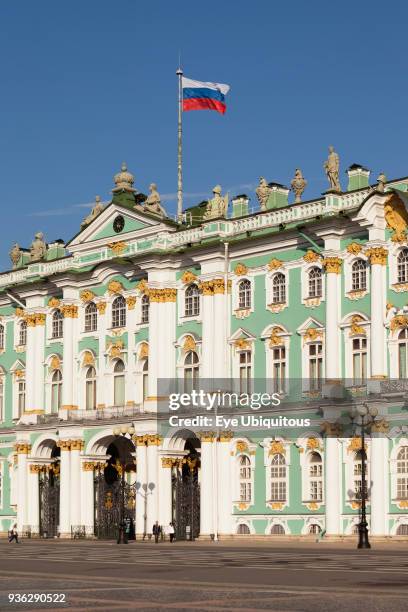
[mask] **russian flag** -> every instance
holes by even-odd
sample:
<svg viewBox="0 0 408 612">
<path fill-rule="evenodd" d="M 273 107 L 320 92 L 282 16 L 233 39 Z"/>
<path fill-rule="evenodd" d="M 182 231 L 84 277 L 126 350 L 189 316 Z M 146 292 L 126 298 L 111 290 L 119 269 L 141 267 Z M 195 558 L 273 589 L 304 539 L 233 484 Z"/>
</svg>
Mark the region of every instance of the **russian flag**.
<svg viewBox="0 0 408 612">
<path fill-rule="evenodd" d="M 214 110 L 222 114 L 226 112 L 225 96 L 229 91 L 230 85 L 208 82 L 202 82 L 190 79 L 183 76 L 182 79 L 183 105 L 183 111 L 198 110 Z"/>
</svg>

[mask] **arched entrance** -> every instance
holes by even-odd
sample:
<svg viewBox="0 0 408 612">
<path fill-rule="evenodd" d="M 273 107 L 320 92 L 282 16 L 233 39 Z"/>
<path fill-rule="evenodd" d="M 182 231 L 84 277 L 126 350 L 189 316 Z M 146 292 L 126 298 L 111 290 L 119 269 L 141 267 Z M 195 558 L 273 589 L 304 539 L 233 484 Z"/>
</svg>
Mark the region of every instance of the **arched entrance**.
<svg viewBox="0 0 408 612">
<path fill-rule="evenodd" d="M 172 519 L 175 530 L 175 535 L 177 540 L 194 539 L 199 536 L 200 528 L 200 489 L 199 478 L 200 456 L 200 440 L 190 432 L 186 432 L 184 438 L 184 446 L 185 456 L 176 462 L 172 472 Z"/>
<path fill-rule="evenodd" d="M 106 452 L 109 458 L 105 465 L 95 472 L 94 492 L 95 496 L 94 510 L 95 508 L 94 524 L 95 536 L 101 539 L 117 539 L 121 520 L 125 522 L 128 539 L 135 539 L 135 514 L 136 492 L 135 475 L 136 467 L 133 455 L 135 449 L 131 440 L 124 437 L 119 437 L 108 444 Z"/>
<path fill-rule="evenodd" d="M 39 531 L 40 537 L 49 538 L 56 537 L 59 531 L 60 509 L 60 449 L 53 440 L 49 445 L 44 445 L 44 448 L 49 450 L 51 460 L 49 464 L 39 466 Z"/>
</svg>

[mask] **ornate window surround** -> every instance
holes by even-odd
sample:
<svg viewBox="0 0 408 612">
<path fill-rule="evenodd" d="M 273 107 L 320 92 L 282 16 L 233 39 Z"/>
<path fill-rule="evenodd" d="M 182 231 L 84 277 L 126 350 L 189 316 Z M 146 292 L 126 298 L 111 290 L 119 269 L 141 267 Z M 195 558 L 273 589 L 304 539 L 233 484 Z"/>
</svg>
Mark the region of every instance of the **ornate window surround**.
<svg viewBox="0 0 408 612">
<path fill-rule="evenodd" d="M 324 449 L 324 442 L 320 434 L 315 431 L 310 430 L 297 439 L 296 445 L 300 454 L 301 486 L 302 503 L 307 505 L 314 502 L 310 498 L 310 477 L 309 473 L 310 463 L 310 458 L 313 453 L 317 453 L 321 456 L 322 462 L 322 500 L 316 503 L 320 506 L 325 504 L 325 498 L 326 494 L 325 487 L 325 461 L 323 449 Z"/>
<path fill-rule="evenodd" d="M 201 375 L 202 359 L 202 341 L 197 335 L 192 332 L 186 332 L 180 336 L 175 345 L 177 353 L 176 354 L 176 364 L 177 378 L 181 380 L 184 378 L 185 360 L 186 356 L 190 351 L 194 351 L 197 353 L 199 361 L 198 360 L 199 376 Z M 189 348 L 188 343 L 191 342 L 190 338 L 192 338 L 195 344 L 195 348 L 191 345 Z"/>
<path fill-rule="evenodd" d="M 350 439 L 344 439 L 342 442 L 342 448 L 344 471 L 344 493 L 345 497 L 344 501 L 346 505 L 356 511 L 358 511 L 358 507 L 353 493 L 351 497 L 349 492 L 354 492 L 354 483 L 355 479 L 354 470 L 354 460 L 358 450 L 350 449 Z M 367 503 L 370 504 L 371 474 L 371 440 L 367 437 L 365 442 L 366 446 L 366 477 L 368 493 L 368 498 Z"/>
<path fill-rule="evenodd" d="M 352 357 L 353 347 L 353 339 L 358 338 L 367 338 L 367 379 L 369 379 L 371 375 L 371 360 L 370 356 L 371 346 L 371 323 L 366 314 L 358 311 L 353 311 L 345 316 L 340 324 L 343 334 L 344 359 L 345 379 L 352 384 L 353 376 L 353 361 Z M 353 317 L 359 317 L 362 319 L 357 322 L 357 327 L 361 327 L 364 333 L 352 333 Z"/>
<path fill-rule="evenodd" d="M 265 275 L 265 308 L 274 313 L 280 312 L 289 306 L 289 297 L 290 293 L 289 280 L 290 276 L 287 267 L 282 267 L 275 270 L 269 270 Z M 273 280 L 278 274 L 283 274 L 285 278 L 285 302 L 281 303 L 273 303 Z"/>
<path fill-rule="evenodd" d="M 290 378 L 290 339 L 292 335 L 282 324 L 273 324 L 264 329 L 261 335 L 261 339 L 264 340 L 265 350 L 265 356 L 266 362 L 265 366 L 266 378 L 268 382 L 269 389 L 266 390 L 271 393 L 273 392 L 272 379 L 273 381 L 273 350 L 279 346 L 283 346 L 285 349 L 285 379 L 287 382 Z M 278 345 L 271 344 L 271 336 L 276 327 L 281 329 L 276 335 L 283 341 Z"/>
<path fill-rule="evenodd" d="M 264 439 L 261 445 L 264 449 L 264 467 L 266 471 L 265 480 L 265 499 L 267 504 L 274 509 L 281 510 L 285 507 L 290 506 L 290 480 L 291 458 L 291 442 L 281 437 L 273 438 L 269 437 Z M 272 460 L 276 454 L 282 454 L 285 459 L 286 473 L 285 477 L 286 487 L 286 499 L 281 502 L 276 502 L 271 499 L 271 474 Z M 272 453 L 273 448 L 273 444 L 277 444 L 283 448 L 275 448 L 281 452 Z M 273 508 L 274 504 L 281 505 L 281 508 Z M 285 526 L 285 532 L 287 532 L 287 525 Z"/>
<path fill-rule="evenodd" d="M 238 319 L 242 319 L 247 317 L 254 312 L 255 290 L 255 279 L 257 275 L 254 274 L 252 270 L 248 269 L 245 274 L 241 275 L 236 275 L 236 274 L 232 276 L 232 315 Z M 250 298 L 251 302 L 249 308 L 240 308 L 239 301 L 239 284 L 245 280 L 250 281 Z"/>
<path fill-rule="evenodd" d="M 390 471 L 390 479 L 391 499 L 391 503 L 397 504 L 398 500 L 397 491 L 397 478 L 398 480 L 397 465 L 398 455 L 402 447 L 408 446 L 408 438 L 404 437 L 401 437 L 397 440 L 395 440 L 394 445 L 390 453 L 389 463 Z"/>
<path fill-rule="evenodd" d="M 311 391 L 309 380 L 309 346 L 318 342 L 322 342 L 322 376 L 324 380 L 325 374 L 325 328 L 319 320 L 309 316 L 296 330 L 297 334 L 300 336 L 301 346 L 302 389 L 305 393 Z M 316 334 L 316 338 L 312 336 L 311 333 Z M 315 332 L 311 332 L 308 330 L 316 330 Z"/>
<path fill-rule="evenodd" d="M 383 274 L 386 275 L 387 269 L 388 267 L 389 281 L 389 288 L 393 291 L 398 293 L 408 291 L 408 282 L 404 283 L 398 283 L 398 256 L 401 251 L 407 248 L 406 245 L 397 244 L 393 243 L 388 244 L 389 251 L 388 262 L 388 266 L 382 266 L 383 270 Z"/>
<path fill-rule="evenodd" d="M 303 262 L 303 264 L 301 267 L 301 286 L 302 304 L 308 307 L 315 307 L 326 301 L 325 300 L 325 295 L 326 277 L 321 260 L 317 260 L 317 261 L 310 263 Z M 322 274 L 322 296 L 318 298 L 309 297 L 309 273 L 311 269 L 316 267 L 319 268 Z M 339 279 L 340 281 L 340 275 L 338 275 Z"/>
<path fill-rule="evenodd" d="M 177 288 L 177 314 L 178 324 L 180 325 L 188 321 L 202 322 L 203 300 L 202 292 L 199 287 L 200 280 L 197 276 L 197 278 L 188 283 L 184 283 L 180 282 Z M 189 287 L 194 284 L 199 288 L 199 313 L 191 316 L 185 314 L 185 310 L 186 292 Z"/>
<path fill-rule="evenodd" d="M 346 297 L 352 300 L 359 299 L 370 293 L 371 269 L 369 260 L 362 250 L 358 255 L 353 255 L 350 253 L 346 253 L 343 260 L 344 262 L 343 266 L 344 270 L 344 290 Z M 362 290 L 352 290 L 352 265 L 358 260 L 363 260 L 366 264 L 366 289 Z"/>
</svg>

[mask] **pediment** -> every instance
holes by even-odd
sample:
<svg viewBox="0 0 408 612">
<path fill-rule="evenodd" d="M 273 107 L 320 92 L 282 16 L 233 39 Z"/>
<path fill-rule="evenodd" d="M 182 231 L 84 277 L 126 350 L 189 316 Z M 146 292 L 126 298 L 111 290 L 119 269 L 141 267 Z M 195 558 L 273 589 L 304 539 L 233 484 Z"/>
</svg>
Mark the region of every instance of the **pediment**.
<svg viewBox="0 0 408 612">
<path fill-rule="evenodd" d="M 142 211 L 125 208 L 116 204 L 112 203 L 103 211 L 88 225 L 73 238 L 67 245 L 71 252 L 86 250 L 86 246 L 105 246 L 109 243 L 117 241 L 128 241 L 134 239 L 149 237 L 151 235 L 156 235 L 161 231 L 171 231 L 175 229 L 172 223 L 151 214 L 146 214 Z"/>
<path fill-rule="evenodd" d="M 321 322 L 313 317 L 309 317 L 296 329 L 297 333 L 301 334 L 305 332 L 307 330 L 311 328 L 318 329 L 322 329 L 324 326 Z"/>
</svg>

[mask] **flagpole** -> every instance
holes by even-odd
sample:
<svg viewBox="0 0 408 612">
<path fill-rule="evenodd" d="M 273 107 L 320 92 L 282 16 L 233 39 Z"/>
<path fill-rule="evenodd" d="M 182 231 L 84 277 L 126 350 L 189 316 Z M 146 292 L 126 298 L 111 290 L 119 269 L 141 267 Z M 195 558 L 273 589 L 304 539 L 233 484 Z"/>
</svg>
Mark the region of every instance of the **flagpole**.
<svg viewBox="0 0 408 612">
<path fill-rule="evenodd" d="M 177 220 L 180 224 L 182 220 L 183 202 L 183 196 L 182 173 L 182 78 L 183 72 L 179 64 L 179 67 L 176 73 L 178 77 L 178 179 L 177 202 Z"/>
</svg>

